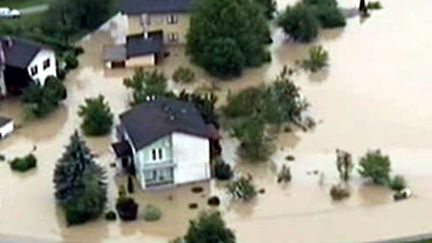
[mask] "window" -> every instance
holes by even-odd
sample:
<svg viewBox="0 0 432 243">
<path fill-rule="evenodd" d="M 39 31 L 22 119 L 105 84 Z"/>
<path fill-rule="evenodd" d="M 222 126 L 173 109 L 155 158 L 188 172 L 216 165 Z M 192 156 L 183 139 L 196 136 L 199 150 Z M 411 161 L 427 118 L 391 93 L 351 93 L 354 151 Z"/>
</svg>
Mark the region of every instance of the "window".
<svg viewBox="0 0 432 243">
<path fill-rule="evenodd" d="M 43 70 L 45 70 L 50 67 L 50 59 L 49 58 L 47 59 L 43 62 Z"/>
<path fill-rule="evenodd" d="M 30 68 L 30 72 L 32 76 L 36 75 L 38 72 L 38 68 L 36 65 Z"/>
<path fill-rule="evenodd" d="M 179 41 L 179 37 L 178 33 L 174 32 L 170 33 L 168 35 L 168 42 L 173 43 L 177 43 Z"/>
<path fill-rule="evenodd" d="M 152 161 L 161 161 L 163 158 L 163 150 L 164 149 L 160 148 L 155 149 L 157 148 L 153 149 L 152 149 L 151 153 Z"/>
<path fill-rule="evenodd" d="M 177 24 L 178 22 L 178 15 L 172 14 L 168 16 L 167 15 L 167 20 L 168 24 Z"/>
</svg>

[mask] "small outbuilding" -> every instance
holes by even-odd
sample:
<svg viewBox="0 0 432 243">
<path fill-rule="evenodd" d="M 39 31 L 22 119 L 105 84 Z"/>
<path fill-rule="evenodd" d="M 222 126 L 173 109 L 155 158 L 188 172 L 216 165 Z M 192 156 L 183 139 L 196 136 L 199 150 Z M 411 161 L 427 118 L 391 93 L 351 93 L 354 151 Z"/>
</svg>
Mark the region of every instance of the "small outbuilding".
<svg viewBox="0 0 432 243">
<path fill-rule="evenodd" d="M 14 128 L 14 125 L 13 120 L 2 116 L 0 116 L 0 140 L 4 138 L 13 132 Z"/>
</svg>

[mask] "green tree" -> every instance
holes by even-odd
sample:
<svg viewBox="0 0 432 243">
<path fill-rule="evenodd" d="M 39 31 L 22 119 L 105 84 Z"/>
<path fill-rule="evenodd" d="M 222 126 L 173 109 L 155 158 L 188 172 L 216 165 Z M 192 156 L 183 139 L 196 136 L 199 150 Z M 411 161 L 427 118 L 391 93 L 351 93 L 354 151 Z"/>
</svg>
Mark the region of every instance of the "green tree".
<svg viewBox="0 0 432 243">
<path fill-rule="evenodd" d="M 288 6 L 284 12 L 279 16 L 278 21 L 278 25 L 283 28 L 284 32 L 290 36 L 294 40 L 300 42 L 311 42 L 317 37 L 320 25 L 319 21 L 315 16 L 312 8 L 307 5 L 301 3 L 297 3 L 294 7 Z"/>
<path fill-rule="evenodd" d="M 346 23 L 345 17 L 342 12 L 338 7 L 334 6 L 314 6 L 313 11 L 318 20 L 319 21 L 322 28 L 332 28 L 343 27 L 347 24 Z"/>
<path fill-rule="evenodd" d="M 274 14 L 276 11 L 277 5 L 276 1 L 272 0 L 255 0 L 260 6 L 262 10 L 263 11 L 265 16 L 269 19 L 273 19 L 274 15 Z"/>
<path fill-rule="evenodd" d="M 204 51 L 201 55 L 201 65 L 211 74 L 217 77 L 224 78 L 229 78 L 235 76 L 240 76 L 245 65 L 245 58 L 240 49 L 236 43 L 232 38 L 217 38 L 209 41 L 204 49 Z"/>
<path fill-rule="evenodd" d="M 191 56 L 192 60 L 214 75 L 224 78 L 240 75 L 243 67 L 257 66 L 263 63 L 268 57 L 265 49 L 265 45 L 268 40 L 268 25 L 260 6 L 256 1 L 244 0 L 205 0 L 201 1 L 196 1 L 191 18 L 189 31 L 187 35 L 187 53 Z"/>
<path fill-rule="evenodd" d="M 48 34 L 56 37 L 62 40 L 66 43 L 69 43 L 71 38 L 76 35 L 89 30 L 93 30 L 97 28 L 102 24 L 113 14 L 115 9 L 114 0 L 56 0 L 51 3 L 48 11 L 45 16 L 45 22 L 43 25 L 44 31 Z"/>
<path fill-rule="evenodd" d="M 66 150 L 55 166 L 53 182 L 55 187 L 55 197 L 60 206 L 64 209 L 68 224 L 79 224 L 95 218 L 102 214 L 106 200 L 106 183 L 105 170 L 97 164 L 94 160 L 90 150 L 81 139 L 77 131 L 71 136 L 70 143 L 66 146 Z"/>
<path fill-rule="evenodd" d="M 91 98 L 85 99 L 85 105 L 81 105 L 78 112 L 79 116 L 83 118 L 83 123 L 82 121 L 81 127 L 86 135 L 92 136 L 96 136 L 105 135 L 110 133 L 113 122 L 113 114 L 112 114 L 108 103 L 104 100 L 104 96 L 101 95 L 96 98 Z"/>
<path fill-rule="evenodd" d="M 132 104 L 136 105 L 141 103 L 147 101 L 148 97 L 153 96 L 163 96 L 168 94 L 167 89 L 167 79 L 163 73 L 156 70 L 152 71 L 144 71 L 141 67 L 135 71 L 135 72 L 132 78 L 125 78 L 123 82 L 127 88 L 132 89 L 133 95 L 133 99 Z"/>
<path fill-rule="evenodd" d="M 252 162 L 262 162 L 268 160 L 269 156 L 270 156 L 272 151 L 272 147 L 268 140 L 266 139 L 264 129 L 265 124 L 262 120 L 256 117 L 252 117 L 249 119 L 242 119 L 234 123 L 233 128 L 233 132 L 235 137 L 239 139 L 240 143 L 239 150 L 240 155 L 248 160 Z"/>
<path fill-rule="evenodd" d="M 178 99 L 192 102 L 195 106 L 206 124 L 212 124 L 217 128 L 219 128 L 219 116 L 217 112 L 216 113 L 216 109 L 215 105 L 217 101 L 217 96 L 212 93 L 208 94 L 204 94 L 204 95 L 196 93 L 188 93 L 185 91 L 183 91 L 179 94 Z"/>
<path fill-rule="evenodd" d="M 187 232 L 185 236 L 175 241 L 175 242 L 186 243 L 236 243 L 236 238 L 233 231 L 227 227 L 224 221 L 219 212 L 210 213 L 202 212 L 199 216 L 198 220 L 194 220 L 190 221 L 189 227 Z"/>
<path fill-rule="evenodd" d="M 36 84 L 32 84 L 24 90 L 20 100 L 24 103 L 24 111 L 27 117 L 42 117 L 50 113 L 56 109 L 59 105 L 61 101 L 67 97 L 67 92 L 65 87 L 62 81 L 54 77 L 50 77 L 45 81 L 45 85 L 43 86 Z"/>
<path fill-rule="evenodd" d="M 374 151 L 368 151 L 365 156 L 360 159 L 360 167 L 359 172 L 361 176 L 372 179 L 375 184 L 387 184 L 389 181 L 389 174 L 391 170 L 391 164 L 390 159 L 387 155 L 383 155 L 379 149 Z"/>
</svg>

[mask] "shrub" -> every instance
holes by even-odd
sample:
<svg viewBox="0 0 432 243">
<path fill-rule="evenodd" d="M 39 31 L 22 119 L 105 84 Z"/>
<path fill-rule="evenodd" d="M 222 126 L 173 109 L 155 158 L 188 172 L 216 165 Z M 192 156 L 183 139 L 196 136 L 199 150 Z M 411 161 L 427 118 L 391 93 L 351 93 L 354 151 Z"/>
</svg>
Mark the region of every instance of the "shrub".
<svg viewBox="0 0 432 243">
<path fill-rule="evenodd" d="M 331 188 L 330 193 L 331 197 L 335 200 L 341 200 L 346 198 L 350 196 L 350 190 L 346 187 L 340 184 L 336 185 L 333 185 Z"/>
<path fill-rule="evenodd" d="M 72 70 L 78 67 L 79 63 L 79 62 L 75 53 L 71 52 L 67 52 L 64 57 L 64 61 L 66 65 L 66 70 Z"/>
<path fill-rule="evenodd" d="M 138 208 L 139 206 L 135 201 L 133 198 L 127 196 L 125 187 L 122 185 L 119 190 L 119 195 L 117 199 L 116 205 L 116 209 L 118 213 L 120 218 L 124 221 L 129 221 L 136 220 L 138 212 Z"/>
<path fill-rule="evenodd" d="M 215 160 L 213 167 L 214 169 L 214 173 L 215 177 L 219 180 L 228 180 L 232 178 L 233 174 L 233 172 L 230 165 L 226 163 L 221 159 L 220 158 Z"/>
<path fill-rule="evenodd" d="M 306 5 L 300 3 L 292 7 L 288 6 L 286 10 L 279 17 L 278 21 L 278 25 L 283 28 L 284 32 L 290 36 L 294 40 L 300 42 L 311 42 L 317 37 L 319 29 L 319 22 L 315 16 L 312 8 Z"/>
<path fill-rule="evenodd" d="M 21 101 L 23 102 L 24 106 L 24 112 L 27 118 L 37 118 L 42 117 L 52 112 L 59 106 L 61 101 L 67 97 L 67 92 L 62 80 L 52 77 L 48 77 L 45 82 L 45 84 L 43 87 L 36 84 L 32 84 L 25 89 L 21 97 Z"/>
<path fill-rule="evenodd" d="M 110 211 L 105 214 L 105 219 L 109 221 L 115 221 L 117 218 L 117 216 L 115 212 L 111 210 L 112 211 Z"/>
<path fill-rule="evenodd" d="M 220 205 L 220 201 L 219 197 L 215 196 L 213 196 L 209 198 L 207 202 L 209 204 L 207 205 L 214 206 L 218 206 Z"/>
<path fill-rule="evenodd" d="M 316 72 L 327 66 L 328 66 L 328 62 L 329 58 L 328 53 L 322 46 L 314 46 L 309 49 L 309 58 L 305 60 L 301 61 L 304 68 L 311 71 L 312 72 Z"/>
<path fill-rule="evenodd" d="M 398 191 L 402 190 L 406 188 L 406 183 L 405 178 L 401 175 L 397 175 L 391 180 L 390 181 L 389 185 L 392 190 Z"/>
<path fill-rule="evenodd" d="M 209 213 L 204 212 L 200 214 L 198 219 L 190 221 L 189 227 L 185 236 L 177 239 L 173 242 L 194 243 L 216 243 L 214 242 L 223 243 L 236 243 L 236 238 L 233 231 L 227 227 L 220 213 L 219 212 Z"/>
<path fill-rule="evenodd" d="M 37 163 L 37 159 L 36 158 L 33 154 L 30 154 L 22 158 L 16 158 L 10 162 L 10 166 L 12 170 L 22 172 L 24 172 L 36 167 Z"/>
<path fill-rule="evenodd" d="M 360 159 L 360 169 L 358 170 L 361 176 L 372 179 L 375 184 L 387 184 L 389 180 L 389 174 L 391 170 L 391 165 L 390 158 L 387 156 L 382 154 L 380 150 L 373 151 L 368 151 L 365 156 Z"/>
<path fill-rule="evenodd" d="M 315 7 L 314 9 L 314 13 L 320 23 L 321 27 L 324 28 L 332 28 L 343 27 L 347 24 L 346 23 L 345 17 L 340 9 L 336 7 Z"/>
<path fill-rule="evenodd" d="M 157 207 L 151 204 L 150 204 L 146 206 L 144 210 L 144 219 L 147 221 L 156 221 L 160 219 L 162 215 L 162 214 L 161 210 Z"/>
<path fill-rule="evenodd" d="M 167 89 L 167 79 L 163 73 L 156 70 L 152 71 L 146 71 L 142 68 L 138 68 L 135 72 L 132 78 L 125 78 L 123 81 L 124 86 L 132 90 L 133 94 L 133 102 L 132 100 L 133 106 L 147 101 L 148 96 L 165 96 L 168 94 Z"/>
<path fill-rule="evenodd" d="M 257 193 L 256 186 L 252 183 L 252 179 L 244 176 L 241 176 L 241 177 L 234 181 L 230 182 L 227 186 L 228 192 L 234 196 L 232 197 L 238 198 L 242 200 L 247 201 L 251 200 L 256 197 Z"/>
<path fill-rule="evenodd" d="M 378 1 L 369 1 L 367 4 L 367 9 L 372 10 L 377 10 L 382 9 L 382 6 L 380 2 Z"/>
<path fill-rule="evenodd" d="M 283 165 L 279 173 L 278 172 L 277 181 L 278 183 L 283 182 L 290 182 L 292 178 L 292 176 L 291 171 L 289 166 Z"/>
<path fill-rule="evenodd" d="M 95 98 L 89 98 L 85 99 L 85 105 L 81 105 L 79 108 L 78 115 L 83 118 L 83 123 L 82 121 L 81 127 L 86 135 L 93 136 L 99 136 L 108 134 L 111 130 L 113 123 L 113 115 L 111 112 L 109 105 L 105 100 L 104 96 L 100 95 Z"/>
<path fill-rule="evenodd" d="M 184 84 L 191 83 L 194 81 L 195 81 L 195 74 L 191 69 L 182 67 L 178 67 L 174 72 L 172 77 L 175 82 L 184 83 Z"/>
<path fill-rule="evenodd" d="M 254 88 L 249 88 L 242 91 L 236 95 L 228 97 L 228 105 L 223 108 L 223 113 L 229 118 L 238 118 L 244 116 L 250 116 L 255 114 L 258 110 L 260 106 L 260 100 L 263 93 L 261 88 L 253 87 Z"/>
</svg>

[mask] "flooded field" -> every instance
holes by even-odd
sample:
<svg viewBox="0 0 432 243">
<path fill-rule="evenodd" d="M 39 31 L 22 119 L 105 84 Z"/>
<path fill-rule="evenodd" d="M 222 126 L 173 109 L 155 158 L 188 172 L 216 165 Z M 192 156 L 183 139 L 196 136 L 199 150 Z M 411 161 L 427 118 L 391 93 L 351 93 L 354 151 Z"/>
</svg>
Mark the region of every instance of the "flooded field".
<svg viewBox="0 0 432 243">
<path fill-rule="evenodd" d="M 248 165 L 239 161 L 235 152 L 236 140 L 225 136 L 223 140 L 224 158 L 235 166 L 236 170 L 253 174 L 256 184 L 266 190 L 255 201 L 247 204 L 230 201 L 221 184 L 212 182 L 198 184 L 205 189 L 201 194 L 191 193 L 191 185 L 162 191 L 138 192 L 134 195 L 142 208 L 149 202 L 161 207 L 164 216 L 160 221 L 153 223 L 144 222 L 142 218 L 133 223 L 107 222 L 102 219 L 82 226 L 67 228 L 54 200 L 52 177 L 54 166 L 74 130 L 79 128 L 78 107 L 86 97 L 104 94 L 115 114 L 120 114 L 128 108 L 129 94 L 122 84 L 122 78 L 132 74 L 131 70 L 105 71 L 101 62 L 103 45 L 121 41 L 121 21 L 109 24 L 100 31 L 85 38 L 82 43 L 86 53 L 80 57 L 80 67 L 68 76 L 67 85 L 69 96 L 60 109 L 48 117 L 37 121 L 23 121 L 18 100 L 0 101 L 0 114 L 14 118 L 19 127 L 13 135 L 0 143 L 0 152 L 9 159 L 34 150 L 39 162 L 37 170 L 22 175 L 11 172 L 7 163 L 0 164 L 0 234 L 27 242 L 41 241 L 92 242 L 164 242 L 184 233 L 189 219 L 194 218 L 200 210 L 207 209 L 207 198 L 215 194 L 222 198 L 221 209 L 229 226 L 233 228 L 240 242 L 321 242 L 374 240 L 432 232 L 432 219 L 429 214 L 432 203 L 432 98 L 432 70 L 429 63 L 432 39 L 432 5 L 429 0 L 382 0 L 384 9 L 373 13 L 369 19 L 352 18 L 343 30 L 323 31 L 317 43 L 321 44 L 330 52 L 330 69 L 314 75 L 299 73 L 294 78 L 311 104 L 311 114 L 320 122 L 312 132 L 282 133 L 277 140 L 277 151 L 268 164 Z M 392 158 L 393 173 L 405 175 L 415 196 L 407 201 L 394 203 L 389 189 L 365 184 L 356 173 L 351 182 L 352 196 L 339 204 L 332 201 L 329 194 L 329 187 L 338 180 L 334 152 L 337 147 L 352 152 L 356 160 L 370 148 L 380 148 Z M 199 68 L 193 66 L 200 78 L 198 83 L 188 89 L 215 87 L 222 103 L 228 92 L 236 92 L 244 88 L 269 82 L 285 65 L 293 66 L 296 60 L 304 58 L 310 45 L 293 44 L 286 41 L 281 31 L 274 29 L 274 42 L 270 48 L 273 58 L 272 62 L 257 69 L 247 70 L 241 79 L 222 82 L 209 77 Z M 118 186 L 125 179 L 116 175 L 116 169 L 109 166 L 114 160 L 109 148 L 113 135 L 85 141 L 98 156 L 97 160 L 108 170 L 110 198 L 107 207 L 112 210 Z M 160 67 L 169 76 L 177 66 L 190 66 L 182 48 L 175 48 Z M 283 162 L 292 165 L 293 181 L 284 187 L 276 183 L 275 171 Z M 355 6 L 358 2 L 350 0 L 339 3 L 345 7 Z M 295 156 L 295 161 L 289 162 L 284 159 L 289 154 Z M 189 203 L 197 203 L 198 209 L 188 209 Z M 319 173 L 325 173 L 325 178 L 320 182 Z M 292 2 L 281 0 L 279 6 Z M 175 89 L 184 88 L 173 85 Z"/>
</svg>

